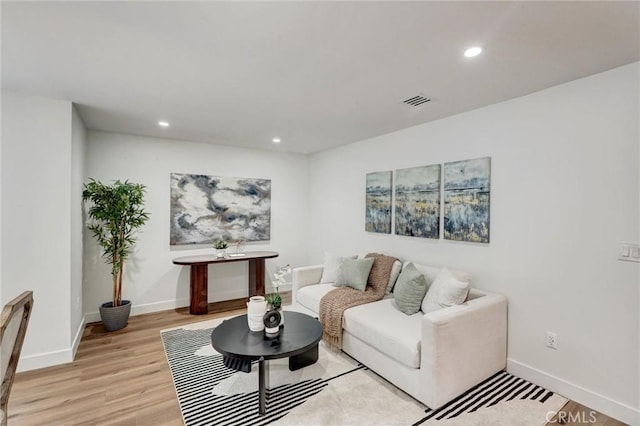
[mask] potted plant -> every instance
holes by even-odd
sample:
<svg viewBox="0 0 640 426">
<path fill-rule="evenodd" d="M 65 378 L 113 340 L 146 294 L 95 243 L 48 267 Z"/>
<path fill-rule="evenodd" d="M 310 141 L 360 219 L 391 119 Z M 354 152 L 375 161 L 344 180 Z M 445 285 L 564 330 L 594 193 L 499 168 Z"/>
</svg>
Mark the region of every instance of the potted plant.
<svg viewBox="0 0 640 426">
<path fill-rule="evenodd" d="M 122 300 L 122 284 L 124 263 L 130 255 L 132 248 L 136 241 L 135 232 L 147 222 L 149 215 L 144 209 L 144 194 L 146 189 L 144 185 L 130 182 L 126 180 L 123 182 L 119 180 L 110 185 L 92 179 L 84 185 L 82 197 L 84 202 L 92 202 L 88 212 L 88 217 L 90 221 L 86 227 L 91 230 L 102 250 L 103 256 L 111 266 L 112 286 L 112 301 L 101 304 L 100 311 L 103 324 L 107 331 L 113 331 L 118 330 L 126 326 L 130 314 L 131 304 L 129 300 Z"/>
<path fill-rule="evenodd" d="M 281 308 L 282 302 L 282 298 L 278 291 L 277 293 L 272 293 L 266 296 L 266 300 L 270 308 L 271 309 L 276 310 L 280 310 Z"/>
<path fill-rule="evenodd" d="M 222 258 L 225 257 L 226 253 L 226 249 L 228 248 L 228 242 L 225 240 L 217 240 L 214 245 L 214 247 L 217 251 L 216 254 L 218 258 Z"/>
</svg>

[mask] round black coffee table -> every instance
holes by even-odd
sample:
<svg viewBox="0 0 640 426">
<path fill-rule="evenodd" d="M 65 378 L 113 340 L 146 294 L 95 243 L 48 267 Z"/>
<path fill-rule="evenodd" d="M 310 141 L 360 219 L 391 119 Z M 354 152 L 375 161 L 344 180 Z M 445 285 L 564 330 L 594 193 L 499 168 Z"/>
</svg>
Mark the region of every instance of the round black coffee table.
<svg viewBox="0 0 640 426">
<path fill-rule="evenodd" d="M 323 330 L 319 321 L 312 317 L 301 313 L 290 311 L 284 311 L 285 325 L 280 327 L 279 337 L 275 339 L 267 339 L 264 332 L 251 332 L 248 326 L 247 315 L 238 316 L 225 321 L 213 330 L 211 338 L 213 348 L 223 356 L 225 366 L 241 371 L 249 372 L 251 367 L 251 361 L 259 360 L 259 413 L 263 415 L 266 411 L 267 392 L 269 388 L 268 382 L 269 378 L 268 365 L 268 360 L 289 357 L 289 369 L 293 371 L 315 363 L 318 359 L 318 342 L 322 339 Z"/>
</svg>

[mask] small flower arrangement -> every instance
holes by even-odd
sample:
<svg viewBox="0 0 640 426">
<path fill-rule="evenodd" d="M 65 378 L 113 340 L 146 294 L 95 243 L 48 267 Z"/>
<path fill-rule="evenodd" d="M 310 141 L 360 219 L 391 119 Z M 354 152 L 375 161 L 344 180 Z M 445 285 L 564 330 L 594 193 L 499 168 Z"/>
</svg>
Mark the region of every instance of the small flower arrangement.
<svg viewBox="0 0 640 426">
<path fill-rule="evenodd" d="M 266 296 L 266 299 L 272 309 L 277 310 L 281 308 L 282 302 L 282 298 L 279 292 L 279 287 L 285 284 L 285 277 L 291 273 L 291 268 L 289 263 L 274 273 L 272 283 L 275 289 L 275 293 L 272 293 Z"/>
<path fill-rule="evenodd" d="M 228 248 L 228 242 L 224 240 L 217 240 L 214 245 L 214 248 L 218 250 L 223 250 Z"/>
</svg>

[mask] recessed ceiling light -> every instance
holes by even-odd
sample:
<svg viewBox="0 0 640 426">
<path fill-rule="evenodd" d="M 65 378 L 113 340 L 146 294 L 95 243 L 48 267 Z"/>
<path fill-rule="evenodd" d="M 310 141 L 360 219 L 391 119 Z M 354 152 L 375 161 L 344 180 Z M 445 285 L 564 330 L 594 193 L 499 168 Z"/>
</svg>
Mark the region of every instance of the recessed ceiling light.
<svg viewBox="0 0 640 426">
<path fill-rule="evenodd" d="M 169 122 L 165 121 L 159 121 L 158 124 L 161 127 L 169 127 Z"/>
<path fill-rule="evenodd" d="M 276 137 L 272 139 L 272 142 L 275 143 L 280 143 L 281 141 L 281 139 L 277 137 Z"/>
<path fill-rule="evenodd" d="M 464 53 L 464 56 L 469 58 L 474 57 L 478 55 L 482 52 L 482 48 L 478 46 L 468 48 Z"/>
</svg>

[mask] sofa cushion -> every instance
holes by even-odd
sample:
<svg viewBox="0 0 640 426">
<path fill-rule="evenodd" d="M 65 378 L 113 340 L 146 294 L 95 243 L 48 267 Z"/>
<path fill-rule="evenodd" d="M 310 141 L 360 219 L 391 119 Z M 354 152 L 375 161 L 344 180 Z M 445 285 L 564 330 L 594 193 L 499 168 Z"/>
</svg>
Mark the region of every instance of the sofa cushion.
<svg viewBox="0 0 640 426">
<path fill-rule="evenodd" d="M 420 368 L 420 362 L 422 314 L 406 315 L 401 313 L 394 304 L 393 299 L 386 299 L 350 308 L 344 312 L 343 329 L 393 359 L 411 368 Z"/>
<path fill-rule="evenodd" d="M 296 301 L 303 306 L 317 314 L 319 313 L 319 307 L 320 301 L 324 295 L 335 288 L 332 283 L 326 284 L 318 284 L 306 286 L 299 289 L 296 293 Z"/>
<path fill-rule="evenodd" d="M 364 291 L 367 285 L 367 281 L 374 262 L 374 258 L 367 258 L 363 259 L 343 259 L 340 264 L 337 277 L 334 285 L 338 287 L 346 286 L 351 287 L 357 290 Z"/>
<path fill-rule="evenodd" d="M 394 296 L 398 309 L 406 315 L 413 315 L 419 311 L 424 297 L 427 292 L 427 281 L 423 274 L 417 270 L 413 264 L 409 263 L 402 271 L 397 281 L 396 288 L 394 292 Z"/>
<path fill-rule="evenodd" d="M 442 269 L 430 287 L 420 307 L 424 313 L 429 313 L 451 306 L 462 304 L 466 300 L 470 286 L 468 282 L 458 280 L 446 267 Z"/>
<path fill-rule="evenodd" d="M 323 268 L 322 275 L 320 283 L 335 283 L 339 270 L 341 264 L 344 259 L 354 259 L 357 257 L 355 255 L 351 256 L 342 256 L 336 255 L 325 251 L 325 256 Z"/>
</svg>

